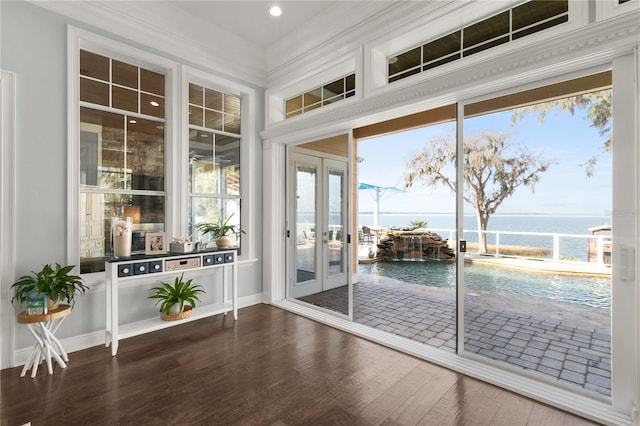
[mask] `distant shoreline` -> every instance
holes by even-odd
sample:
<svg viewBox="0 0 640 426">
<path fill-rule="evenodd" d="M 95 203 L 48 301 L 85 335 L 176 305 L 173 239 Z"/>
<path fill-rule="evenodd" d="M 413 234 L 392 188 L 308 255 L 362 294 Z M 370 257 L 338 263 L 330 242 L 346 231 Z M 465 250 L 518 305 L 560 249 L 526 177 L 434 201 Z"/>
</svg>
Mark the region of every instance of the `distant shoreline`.
<svg viewBox="0 0 640 426">
<path fill-rule="evenodd" d="M 610 218 L 611 214 L 588 214 L 569 214 L 547 213 L 504 213 L 500 214 L 496 213 L 490 217 L 565 217 L 563 218 L 572 217 L 597 218 L 601 217 L 606 218 Z M 417 212 L 379 212 L 379 216 L 423 216 L 427 215 L 438 216 L 455 216 L 455 213 Z M 357 213 L 360 215 L 373 215 L 373 211 L 362 211 Z M 475 217 L 475 214 L 464 214 L 465 217 Z"/>
</svg>

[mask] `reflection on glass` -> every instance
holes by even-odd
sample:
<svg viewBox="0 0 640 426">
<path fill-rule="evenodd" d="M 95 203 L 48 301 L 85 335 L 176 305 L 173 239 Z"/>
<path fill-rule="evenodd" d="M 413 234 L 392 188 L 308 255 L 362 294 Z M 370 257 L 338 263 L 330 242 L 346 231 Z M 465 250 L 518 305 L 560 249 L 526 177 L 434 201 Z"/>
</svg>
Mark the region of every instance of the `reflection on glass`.
<svg viewBox="0 0 640 426">
<path fill-rule="evenodd" d="M 144 244 L 146 232 L 165 232 L 165 196 L 88 193 L 80 193 L 80 253 L 81 273 L 104 271 L 104 260 L 113 255 L 113 250 L 111 230 L 111 221 L 131 217 L 133 222 L 132 245 L 132 254 L 139 254 L 144 253 Z"/>
<path fill-rule="evenodd" d="M 344 172 L 337 170 L 330 170 L 328 180 L 328 190 L 329 198 L 328 202 L 329 216 L 329 223 L 328 256 L 327 260 L 328 264 L 328 273 L 329 277 L 344 272 L 344 266 L 343 262 L 344 256 L 344 233 L 345 225 L 344 221 L 345 217 L 342 213 L 344 196 L 343 191 L 343 186 Z"/>
<path fill-rule="evenodd" d="M 611 269 L 605 265 L 608 259 L 604 237 L 598 255 L 590 257 L 589 246 L 591 231 L 610 230 L 611 216 L 598 213 L 611 211 L 612 178 L 610 153 L 602 148 L 605 142 L 595 125 L 584 119 L 592 109 L 600 109 L 601 117 L 610 117 L 611 90 L 569 96 L 558 86 L 547 86 L 528 92 L 539 97 L 536 104 L 522 105 L 522 92 L 502 98 L 503 110 L 495 111 L 496 100 L 466 106 L 475 114 L 464 119 L 465 197 L 472 193 L 480 202 L 465 202 L 464 215 L 478 217 L 476 227 L 466 227 L 467 257 L 474 261 L 464 265 L 464 351 L 525 370 L 534 371 L 552 380 L 606 396 L 611 396 Z M 551 114 L 539 120 L 538 113 L 554 111 L 557 106 L 575 105 L 575 114 Z M 585 168 L 586 159 L 597 156 L 597 172 L 589 180 Z M 479 253 L 492 255 L 493 263 L 483 268 L 479 264 L 482 258 Z M 564 86 L 572 89 L 587 81 L 574 80 Z M 517 270 L 504 271 L 510 264 L 517 257 Z M 512 121 L 520 113 L 521 119 Z"/>
<path fill-rule="evenodd" d="M 241 226 L 240 221 L 240 199 L 235 199 L 196 197 L 191 197 L 189 202 L 188 211 L 192 212 L 189 219 L 188 232 L 192 237 L 192 241 L 213 244 L 214 240 L 211 235 L 200 235 L 194 225 L 204 222 L 216 222 L 220 217 L 229 218 L 228 225 Z M 236 246 L 240 245 L 240 235 L 232 235 L 232 245 Z"/>
<path fill-rule="evenodd" d="M 296 219 L 297 225 L 296 236 L 297 240 L 296 249 L 296 282 L 299 283 L 316 279 L 316 230 L 317 219 L 316 202 L 317 170 L 315 166 L 298 165 L 296 172 Z"/>
<path fill-rule="evenodd" d="M 130 188 L 136 190 L 164 191 L 164 128 L 156 122 L 140 119 L 130 120 L 127 124 L 127 152 L 126 161 L 127 169 L 130 173 Z"/>
</svg>

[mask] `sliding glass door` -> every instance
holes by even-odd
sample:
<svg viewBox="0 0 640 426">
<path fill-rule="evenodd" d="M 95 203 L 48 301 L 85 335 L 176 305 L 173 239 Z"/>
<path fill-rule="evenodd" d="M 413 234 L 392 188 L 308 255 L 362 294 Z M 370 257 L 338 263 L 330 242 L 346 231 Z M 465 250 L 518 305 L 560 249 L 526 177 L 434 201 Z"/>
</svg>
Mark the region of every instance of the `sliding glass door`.
<svg viewBox="0 0 640 426">
<path fill-rule="evenodd" d="M 621 298 L 634 298 L 631 286 L 616 285 L 620 278 L 616 260 L 625 254 L 615 250 L 617 235 L 635 232 L 616 219 L 613 189 L 615 180 L 613 151 L 620 153 L 630 148 L 611 134 L 613 95 L 611 70 L 547 86 L 460 105 L 458 147 L 460 168 L 458 190 L 463 245 L 458 263 L 459 353 L 491 364 L 502 365 L 531 377 L 554 381 L 604 397 L 612 397 L 612 373 L 614 368 L 624 368 L 624 362 L 613 362 L 613 311 L 629 309 L 613 303 L 615 292 Z M 635 316 L 635 308 L 625 314 Z"/>
</svg>

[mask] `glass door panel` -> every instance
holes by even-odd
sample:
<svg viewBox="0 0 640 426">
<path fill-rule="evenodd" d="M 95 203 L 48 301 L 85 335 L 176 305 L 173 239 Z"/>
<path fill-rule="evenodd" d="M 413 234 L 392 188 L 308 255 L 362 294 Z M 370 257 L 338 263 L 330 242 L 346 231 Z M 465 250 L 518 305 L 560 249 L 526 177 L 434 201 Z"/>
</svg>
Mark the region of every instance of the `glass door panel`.
<svg viewBox="0 0 640 426">
<path fill-rule="evenodd" d="M 290 273 L 294 279 L 290 279 L 289 296 L 308 303 L 346 315 L 349 315 L 349 296 L 346 235 L 347 213 L 346 197 L 347 187 L 347 162 L 294 152 L 291 152 L 292 175 L 294 180 L 290 196 L 291 220 L 289 229 L 295 229 L 295 235 L 290 235 L 289 241 L 295 262 Z"/>
<path fill-rule="evenodd" d="M 299 155 L 292 158 L 294 174 L 292 205 L 294 211 L 292 217 L 294 221 L 291 228 L 295 230 L 293 249 L 294 271 L 293 275 L 294 283 L 290 290 L 290 297 L 296 297 L 305 296 L 309 294 L 316 293 L 321 290 L 322 284 L 318 269 L 319 250 L 320 246 L 316 244 L 316 236 L 318 228 L 318 182 L 320 167 L 320 161 L 312 157 Z"/>
<path fill-rule="evenodd" d="M 611 156 L 604 137 L 588 118 L 590 107 L 610 108 L 611 90 L 606 89 L 580 95 L 566 94 L 563 98 L 551 92 L 537 102 L 523 107 L 514 93 L 514 103 L 509 104 L 509 96 L 500 98 L 500 107 L 492 106 L 492 100 L 466 105 L 463 126 L 464 199 L 463 224 L 467 250 L 462 274 L 464 318 L 461 345 L 463 353 L 508 364 L 532 375 L 578 387 L 602 396 L 611 396 L 611 243 L 612 179 Z M 568 104 L 573 104 L 576 113 L 554 114 Z M 611 111 L 603 111 L 604 116 L 611 116 Z"/>
<path fill-rule="evenodd" d="M 325 159 L 325 173 L 327 181 L 326 197 L 328 201 L 323 205 L 327 210 L 328 226 L 324 232 L 327 241 L 324 248 L 324 264 L 326 278 L 323 289 L 328 290 L 347 285 L 346 264 L 346 225 L 347 221 L 346 196 L 347 185 L 346 172 L 346 163 Z"/>
</svg>

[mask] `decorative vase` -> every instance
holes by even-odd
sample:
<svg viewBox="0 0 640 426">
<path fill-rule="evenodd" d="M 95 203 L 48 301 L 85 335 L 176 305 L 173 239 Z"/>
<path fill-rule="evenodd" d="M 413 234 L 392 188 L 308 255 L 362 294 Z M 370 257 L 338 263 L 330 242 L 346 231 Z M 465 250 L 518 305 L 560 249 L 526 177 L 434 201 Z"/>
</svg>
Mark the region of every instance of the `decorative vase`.
<svg viewBox="0 0 640 426">
<path fill-rule="evenodd" d="M 131 256 L 132 232 L 132 217 L 127 217 L 126 219 L 117 221 L 114 226 L 113 236 L 114 256 L 117 257 L 127 257 Z"/>
<path fill-rule="evenodd" d="M 48 310 L 47 302 L 48 298 L 48 293 L 44 292 L 32 291 L 27 292 L 27 315 L 38 315 L 47 314 Z"/>
</svg>

